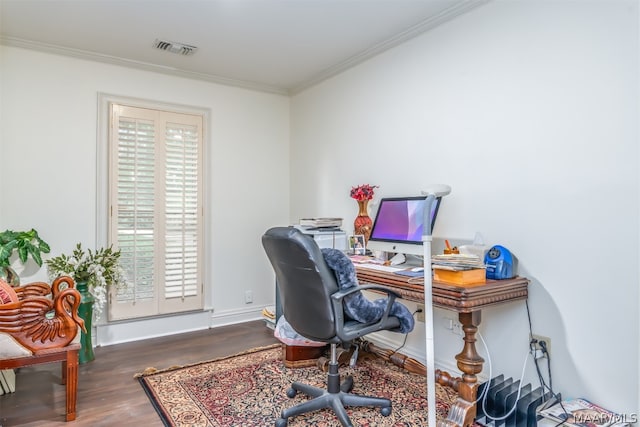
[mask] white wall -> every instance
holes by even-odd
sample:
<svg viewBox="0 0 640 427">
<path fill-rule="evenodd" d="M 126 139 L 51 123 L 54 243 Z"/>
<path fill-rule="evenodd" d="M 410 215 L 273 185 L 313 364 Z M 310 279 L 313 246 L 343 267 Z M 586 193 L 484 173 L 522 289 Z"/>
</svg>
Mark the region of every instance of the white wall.
<svg viewBox="0 0 640 427">
<path fill-rule="evenodd" d="M 218 324 L 259 317 L 262 306 L 273 304 L 274 294 L 273 274 L 261 247 L 260 236 L 271 224 L 288 222 L 289 212 L 289 97 L 213 84 L 16 48 L 0 46 L 2 69 L 0 84 L 1 101 L 0 150 L 2 161 L 0 168 L 0 228 L 23 229 L 36 228 L 52 248 L 51 256 L 70 252 L 78 241 L 86 247 L 96 247 L 96 221 L 96 145 L 98 92 L 205 108 L 211 111 L 205 164 L 207 177 L 206 198 L 206 306 L 213 309 L 213 316 L 200 316 L 197 324 L 191 318 L 181 326 L 177 320 L 161 323 L 139 322 L 135 328 L 119 323 L 119 330 L 100 334 L 101 344 L 167 333 L 172 329 L 196 329 Z M 19 262 L 16 267 L 24 282 L 46 279 L 46 268 L 38 270 L 29 264 L 25 272 Z M 253 304 L 244 304 L 244 290 L 253 290 Z"/>
<path fill-rule="evenodd" d="M 358 210 L 348 193 L 351 186 L 365 183 L 381 185 L 375 196 L 417 195 L 426 183 L 449 183 L 454 190 L 443 202 L 434 234 L 440 237 L 471 239 L 476 231 L 482 232 L 489 244 L 503 244 L 519 259 L 519 274 L 531 279 L 529 304 L 534 333 L 551 337 L 553 387 L 565 396 L 583 396 L 618 411 L 638 413 L 638 299 L 638 213 L 639 201 L 638 113 L 639 77 L 638 4 L 634 1 L 521 1 L 494 1 L 291 98 L 291 219 L 320 215 L 344 217 L 347 231 Z M 527 350 L 528 330 L 525 303 L 515 303 L 483 311 L 481 330 L 492 353 L 493 373 L 519 377 Z M 443 317 L 452 313 L 436 311 L 436 359 L 443 365 L 462 348 L 458 338 L 445 330 Z M 419 326 L 409 339 L 409 351 L 423 351 L 423 327 Z M 529 361 L 527 380 L 537 384 Z"/>
<path fill-rule="evenodd" d="M 96 244 L 96 121 L 98 92 L 204 107 L 211 110 L 208 173 L 208 304 L 214 308 L 214 325 L 249 317 L 273 301 L 272 273 L 260 248 L 259 237 L 266 228 L 305 216 L 343 216 L 347 230 L 358 209 L 347 193 L 352 185 L 366 183 L 382 185 L 376 196 L 417 194 L 426 183 L 443 182 L 453 185 L 453 193 L 445 199 L 434 235 L 467 240 L 480 230 L 489 243 L 505 244 L 519 259 L 520 274 L 532 279 L 529 300 L 535 333 L 552 337 L 554 388 L 565 396 L 582 395 L 620 412 L 640 412 L 638 385 L 639 324 L 638 129 L 638 3 L 632 0 L 554 1 L 541 2 L 496 0 L 292 98 L 291 107 L 285 97 L 2 46 L 0 50 L 0 228 L 37 228 L 53 248 L 53 255 L 70 250 L 77 241 L 89 246 Z M 527 327 L 525 304 L 515 303 L 484 311 L 481 331 L 491 350 L 494 372 L 518 377 L 526 351 Z M 460 342 L 443 328 L 448 311 L 435 311 L 437 361 L 444 366 L 460 348 Z M 175 323 L 166 319 L 125 328 L 140 336 L 166 333 Z M 422 353 L 423 329 L 419 324 L 407 343 L 408 352 Z M 20 271 L 24 281 L 45 279 L 44 269 Z M 243 302 L 244 289 L 254 290 L 254 305 Z"/>
</svg>

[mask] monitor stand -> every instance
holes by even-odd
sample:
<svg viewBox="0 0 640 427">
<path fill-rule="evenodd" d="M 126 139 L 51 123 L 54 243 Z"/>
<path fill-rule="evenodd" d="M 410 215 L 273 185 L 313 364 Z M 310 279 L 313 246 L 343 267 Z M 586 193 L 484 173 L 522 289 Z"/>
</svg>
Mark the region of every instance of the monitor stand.
<svg viewBox="0 0 640 427">
<path fill-rule="evenodd" d="M 404 264 L 408 267 L 424 267 L 423 262 L 423 257 L 410 254 L 405 254 L 406 260 Z"/>
</svg>

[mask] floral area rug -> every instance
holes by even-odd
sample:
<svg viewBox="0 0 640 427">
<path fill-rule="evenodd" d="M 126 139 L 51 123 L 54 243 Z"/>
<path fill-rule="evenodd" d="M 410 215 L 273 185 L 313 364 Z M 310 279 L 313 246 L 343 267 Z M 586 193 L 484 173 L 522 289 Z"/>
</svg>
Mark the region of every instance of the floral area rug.
<svg viewBox="0 0 640 427">
<path fill-rule="evenodd" d="M 291 381 L 299 381 L 325 388 L 326 374 L 315 366 L 303 368 L 287 368 L 281 359 L 281 347 L 278 345 L 251 350 L 241 354 L 182 367 L 174 367 L 160 371 L 149 369 L 136 376 L 166 426 L 231 427 L 273 426 L 282 409 L 291 407 L 308 399 L 301 393 L 292 399 L 285 396 Z M 340 367 L 341 376 L 354 375 L 353 393 L 391 398 L 393 411 L 389 417 L 383 417 L 377 408 L 347 408 L 348 414 L 355 426 L 427 426 L 426 377 L 408 372 L 375 356 L 360 358 L 355 368 Z M 288 426 L 338 426 L 339 422 L 331 410 L 322 410 L 290 418 Z M 436 385 L 437 416 L 439 420 L 445 418 L 451 404 L 457 395 L 452 390 Z"/>
</svg>

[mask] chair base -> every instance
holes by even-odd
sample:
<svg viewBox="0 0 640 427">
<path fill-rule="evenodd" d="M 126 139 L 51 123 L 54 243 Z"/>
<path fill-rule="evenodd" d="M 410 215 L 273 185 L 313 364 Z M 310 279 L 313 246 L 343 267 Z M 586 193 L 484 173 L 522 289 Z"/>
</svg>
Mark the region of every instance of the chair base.
<svg viewBox="0 0 640 427">
<path fill-rule="evenodd" d="M 293 382 L 287 393 L 287 397 L 294 398 L 298 392 L 302 392 L 312 398 L 312 399 L 282 411 L 281 416 L 275 423 L 275 427 L 286 427 L 288 423 L 288 418 L 321 409 L 332 409 L 343 427 L 349 427 L 353 426 L 346 412 L 345 406 L 360 407 L 379 407 L 382 416 L 390 416 L 392 409 L 392 405 L 389 399 L 377 397 L 357 395 L 350 393 L 353 387 L 353 379 L 350 375 L 340 384 L 338 370 L 338 364 L 335 358 L 335 344 L 332 344 L 333 361 L 329 365 L 329 370 L 326 389 L 321 388 L 297 382 Z"/>
</svg>

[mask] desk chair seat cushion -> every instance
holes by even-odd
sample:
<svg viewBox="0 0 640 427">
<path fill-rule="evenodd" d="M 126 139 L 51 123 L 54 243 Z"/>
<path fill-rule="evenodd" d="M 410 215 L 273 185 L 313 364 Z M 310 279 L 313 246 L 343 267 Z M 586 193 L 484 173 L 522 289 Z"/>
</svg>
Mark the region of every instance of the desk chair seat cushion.
<svg viewBox="0 0 640 427">
<path fill-rule="evenodd" d="M 286 319 L 284 315 L 281 315 L 276 324 L 274 332 L 274 336 L 283 343 L 290 346 L 311 347 L 323 347 L 327 345 L 325 342 L 322 342 L 311 340 L 301 335 L 293 329 Z"/>
<path fill-rule="evenodd" d="M 350 318 L 359 322 L 368 324 L 373 323 L 381 319 L 384 313 L 386 305 L 386 297 L 372 301 L 368 299 L 359 291 L 345 297 L 343 303 L 345 314 Z M 358 285 L 355 268 L 351 260 L 340 250 L 328 248 L 321 249 L 325 262 L 335 273 L 340 289 L 344 290 Z M 415 323 L 413 316 L 406 306 L 398 302 L 394 302 L 390 311 L 390 315 L 398 318 L 400 322 L 400 327 L 390 330 L 394 332 L 408 333 L 413 330 Z"/>
</svg>

